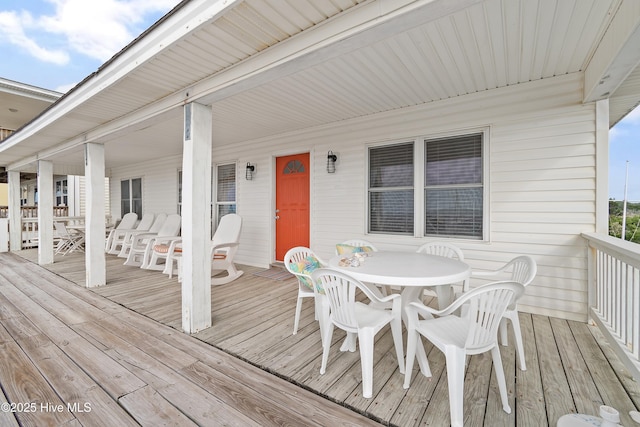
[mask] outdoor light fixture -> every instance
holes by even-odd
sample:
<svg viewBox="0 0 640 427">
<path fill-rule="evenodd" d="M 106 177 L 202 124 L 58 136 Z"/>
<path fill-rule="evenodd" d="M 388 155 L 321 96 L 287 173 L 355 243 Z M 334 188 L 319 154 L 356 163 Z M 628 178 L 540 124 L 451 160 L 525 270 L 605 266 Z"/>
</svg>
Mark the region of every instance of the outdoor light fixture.
<svg viewBox="0 0 640 427">
<path fill-rule="evenodd" d="M 337 160 L 337 156 L 330 150 L 328 153 L 327 160 L 327 172 L 330 173 L 335 173 L 336 169 L 335 168 L 335 164 Z"/>
<path fill-rule="evenodd" d="M 256 169 L 255 165 L 252 165 L 248 162 L 246 166 L 246 176 L 245 174 L 246 180 L 251 180 L 253 179 L 253 175 Z"/>
</svg>

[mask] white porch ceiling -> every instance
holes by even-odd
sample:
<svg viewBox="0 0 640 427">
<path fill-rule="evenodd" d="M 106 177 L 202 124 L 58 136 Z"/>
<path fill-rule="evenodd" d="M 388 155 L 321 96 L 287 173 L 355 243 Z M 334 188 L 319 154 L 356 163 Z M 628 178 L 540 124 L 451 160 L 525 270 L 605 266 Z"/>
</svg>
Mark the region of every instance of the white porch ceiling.
<svg viewBox="0 0 640 427">
<path fill-rule="evenodd" d="M 297 0 L 255 0 L 216 2 L 196 0 L 185 2 L 72 91 L 44 115 L 0 147 L 0 165 L 25 168 L 37 158 L 47 158 L 70 169 L 82 166 L 82 144 L 86 141 L 105 143 L 108 168 L 181 153 L 182 115 L 180 105 L 193 100 L 213 105 L 215 144 L 231 144 L 349 119 L 565 74 L 585 72 L 623 0 Z M 610 96 L 612 125 L 640 101 L 640 71 L 636 70 Z"/>
</svg>

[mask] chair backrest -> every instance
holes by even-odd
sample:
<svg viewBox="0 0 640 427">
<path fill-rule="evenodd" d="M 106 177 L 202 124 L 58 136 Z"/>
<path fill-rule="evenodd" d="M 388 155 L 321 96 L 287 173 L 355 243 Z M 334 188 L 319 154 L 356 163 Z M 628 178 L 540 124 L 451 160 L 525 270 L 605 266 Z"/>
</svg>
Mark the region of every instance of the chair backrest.
<svg viewBox="0 0 640 427">
<path fill-rule="evenodd" d="M 237 214 L 227 214 L 222 217 L 212 239 L 212 245 L 214 245 L 225 243 L 237 243 L 239 240 L 242 224 L 242 217 Z"/>
<path fill-rule="evenodd" d="M 299 284 L 311 290 L 314 289 L 313 281 L 311 275 L 313 271 L 324 266 L 324 264 L 320 258 L 309 248 L 305 247 L 294 247 L 287 251 L 284 257 L 284 264 L 286 269 L 298 279 Z M 324 293 L 324 290 L 316 286 L 316 290 L 321 293 Z"/>
<path fill-rule="evenodd" d="M 523 255 L 514 258 L 505 265 L 501 270 L 511 272 L 510 278 L 509 280 L 520 283 L 524 286 L 529 285 L 533 280 L 537 272 L 537 266 L 535 261 L 531 256 Z"/>
<path fill-rule="evenodd" d="M 456 258 L 461 261 L 464 261 L 464 255 L 461 249 L 454 245 L 449 243 L 443 242 L 429 242 L 419 247 L 416 252 L 420 253 L 424 253 L 432 255 L 436 255 L 451 258 Z"/>
<path fill-rule="evenodd" d="M 62 222 L 54 222 L 54 227 L 59 237 L 67 238 L 70 236 L 68 231 L 64 223 Z"/>
<path fill-rule="evenodd" d="M 368 241 L 360 239 L 350 239 L 336 245 L 336 255 L 343 255 L 350 254 L 356 252 L 377 252 L 377 248 L 373 244 Z"/>
<path fill-rule="evenodd" d="M 343 273 L 333 270 L 325 268 L 315 270 L 312 274 L 312 280 L 322 287 L 329 303 L 332 322 L 341 329 L 350 332 L 357 332 L 358 328 L 358 324 L 356 312 L 356 297 L 358 289 L 362 290 L 366 295 L 370 294 L 364 285 L 355 279 Z"/>
<path fill-rule="evenodd" d="M 155 214 L 151 213 L 145 213 L 142 218 L 138 224 L 136 228 L 136 230 L 145 231 L 149 230 L 154 221 Z"/>
<path fill-rule="evenodd" d="M 495 345 L 497 338 L 497 331 L 501 320 L 508 306 L 522 295 L 524 291 L 524 286 L 516 282 L 497 282 L 478 287 L 464 294 L 460 299 L 461 304 L 467 302 L 467 309 L 465 317 L 470 322 L 465 347 L 466 351 L 472 353 L 478 353 L 486 351 Z"/>
<path fill-rule="evenodd" d="M 162 227 L 167 218 L 167 214 L 163 213 L 159 213 L 161 214 L 156 215 L 154 220 L 153 223 L 148 230 L 151 233 L 157 233 Z"/>
<path fill-rule="evenodd" d="M 157 234 L 159 237 L 170 236 L 178 236 L 181 228 L 181 216 L 177 214 L 168 215 L 162 226 L 158 231 Z"/>
<path fill-rule="evenodd" d="M 134 229 L 135 224 L 138 218 L 137 214 L 133 212 L 128 212 L 130 213 L 125 214 L 120 222 L 116 228 L 116 229 L 125 230 L 129 230 Z"/>
</svg>

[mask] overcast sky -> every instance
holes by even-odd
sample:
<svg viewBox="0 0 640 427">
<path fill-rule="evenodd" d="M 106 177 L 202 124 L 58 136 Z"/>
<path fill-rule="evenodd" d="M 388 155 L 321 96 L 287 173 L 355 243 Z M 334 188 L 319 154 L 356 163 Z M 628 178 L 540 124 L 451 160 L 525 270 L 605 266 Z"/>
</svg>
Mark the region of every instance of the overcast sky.
<svg viewBox="0 0 640 427">
<path fill-rule="evenodd" d="M 180 2 L 180 0 L 2 0 L 0 4 L 0 54 L 3 59 L 0 63 L 0 77 L 52 90 L 66 92 L 94 71 Z M 629 163 L 627 198 L 632 201 L 640 201 L 640 108 L 638 108 L 610 131 L 610 152 L 609 197 L 620 200 L 624 198 L 627 160 Z"/>
</svg>

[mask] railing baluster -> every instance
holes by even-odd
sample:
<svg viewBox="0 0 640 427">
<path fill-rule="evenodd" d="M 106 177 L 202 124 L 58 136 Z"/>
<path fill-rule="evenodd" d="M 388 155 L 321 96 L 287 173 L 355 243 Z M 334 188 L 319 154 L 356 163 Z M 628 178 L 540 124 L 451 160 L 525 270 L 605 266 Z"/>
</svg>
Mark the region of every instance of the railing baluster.
<svg viewBox="0 0 640 427">
<path fill-rule="evenodd" d="M 582 235 L 588 241 L 590 253 L 589 260 L 589 280 L 593 282 L 588 284 L 589 316 L 599 327 L 625 365 L 636 380 L 640 381 L 640 245 L 628 242 L 605 235 L 593 233 L 586 233 Z"/>
</svg>

